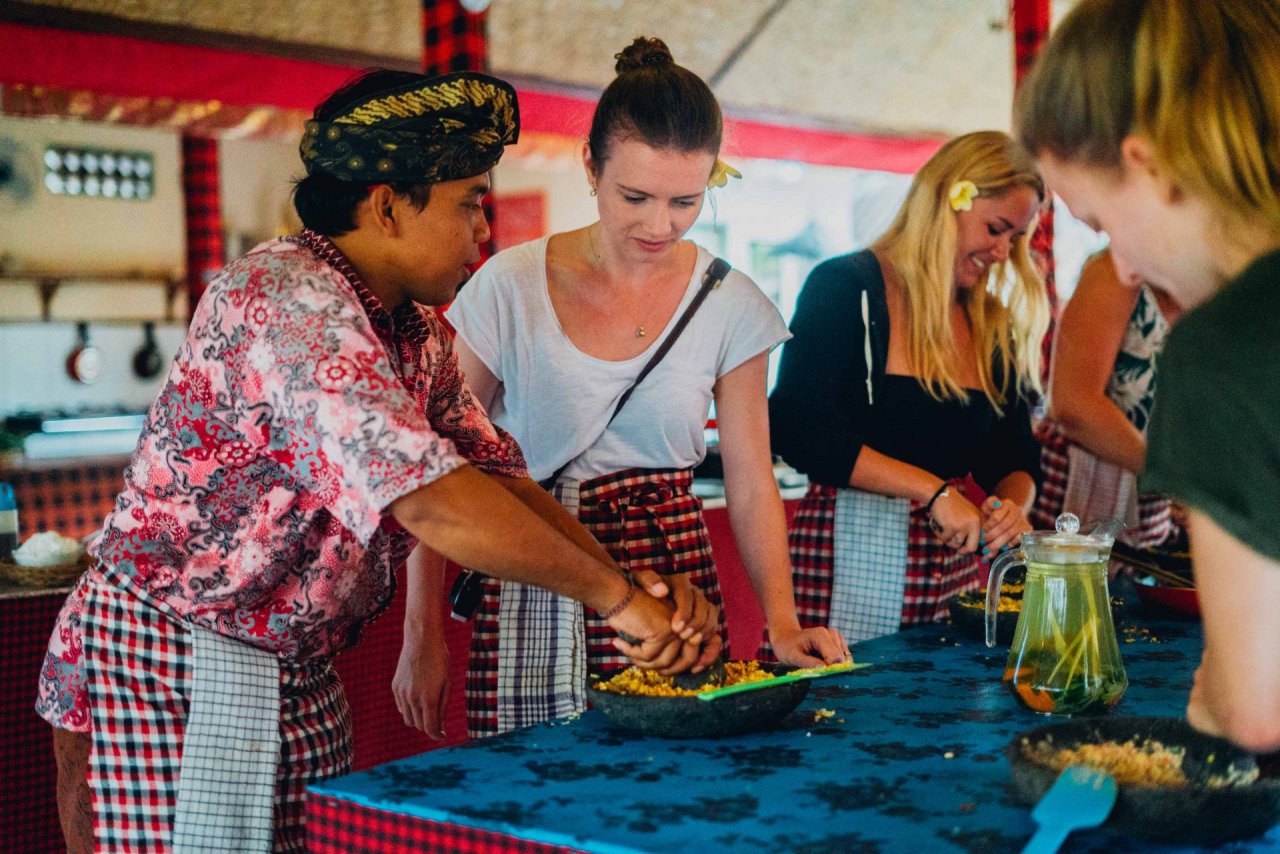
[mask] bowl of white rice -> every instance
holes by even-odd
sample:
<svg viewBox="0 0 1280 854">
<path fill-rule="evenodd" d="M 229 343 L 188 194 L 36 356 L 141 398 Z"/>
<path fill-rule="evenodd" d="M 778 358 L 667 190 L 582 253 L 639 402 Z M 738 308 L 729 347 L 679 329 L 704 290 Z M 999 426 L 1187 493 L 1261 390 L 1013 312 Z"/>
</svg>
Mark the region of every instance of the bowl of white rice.
<svg viewBox="0 0 1280 854">
<path fill-rule="evenodd" d="M 27 586 L 45 586 L 65 584 L 75 579 L 87 567 L 88 559 L 83 543 L 76 539 L 64 536 L 56 531 L 47 531 L 34 534 L 15 549 L 10 562 L 0 562 L 0 578 Z"/>
</svg>

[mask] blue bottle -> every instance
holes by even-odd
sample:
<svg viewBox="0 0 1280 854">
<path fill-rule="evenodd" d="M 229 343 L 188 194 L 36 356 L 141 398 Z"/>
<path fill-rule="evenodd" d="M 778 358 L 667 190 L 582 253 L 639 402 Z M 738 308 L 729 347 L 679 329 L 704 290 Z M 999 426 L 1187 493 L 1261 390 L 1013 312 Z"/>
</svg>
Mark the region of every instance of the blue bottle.
<svg viewBox="0 0 1280 854">
<path fill-rule="evenodd" d="M 6 482 L 0 482 L 0 560 L 11 561 L 13 552 L 18 546 L 19 538 L 18 511 L 11 484 Z"/>
</svg>

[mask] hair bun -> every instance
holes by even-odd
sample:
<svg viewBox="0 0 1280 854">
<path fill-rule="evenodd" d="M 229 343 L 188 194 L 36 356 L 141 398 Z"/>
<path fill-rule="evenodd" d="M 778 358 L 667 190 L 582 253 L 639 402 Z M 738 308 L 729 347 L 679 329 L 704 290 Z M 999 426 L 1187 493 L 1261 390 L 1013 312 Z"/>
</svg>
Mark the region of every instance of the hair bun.
<svg viewBox="0 0 1280 854">
<path fill-rule="evenodd" d="M 615 55 L 615 72 L 620 75 L 624 73 L 634 71 L 646 66 L 662 67 L 675 64 L 668 46 L 661 39 L 642 37 L 637 38 L 621 52 Z"/>
</svg>

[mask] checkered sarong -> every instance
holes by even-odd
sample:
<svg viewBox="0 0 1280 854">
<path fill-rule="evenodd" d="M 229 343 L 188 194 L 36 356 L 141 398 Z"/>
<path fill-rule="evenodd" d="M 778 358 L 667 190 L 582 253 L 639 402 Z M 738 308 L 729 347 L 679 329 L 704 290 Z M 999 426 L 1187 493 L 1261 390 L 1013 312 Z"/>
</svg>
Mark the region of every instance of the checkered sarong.
<svg viewBox="0 0 1280 854">
<path fill-rule="evenodd" d="M 906 540 L 899 627 L 941 620 L 948 615 L 947 600 L 955 594 L 978 588 L 981 577 L 981 562 L 977 555 L 961 555 L 940 542 L 930 528 L 923 504 L 910 501 L 907 515 Z M 836 571 L 836 540 L 843 532 L 837 532 L 837 488 L 812 483 L 791 523 L 789 537 L 797 613 L 802 627 L 827 626 L 832 618 L 833 591 Z M 774 658 L 767 634 L 758 654 L 763 661 Z M 958 486 L 967 495 L 971 495 L 973 487 L 965 481 Z M 880 539 L 873 532 L 864 536 Z"/>
<path fill-rule="evenodd" d="M 1056 517 L 1065 510 L 1070 510 L 1081 518 L 1082 523 L 1091 521 L 1081 507 L 1066 507 L 1067 497 L 1070 490 L 1072 445 L 1055 423 L 1046 421 L 1041 424 L 1035 436 L 1041 445 L 1042 486 L 1029 516 L 1030 523 L 1036 530 L 1054 530 Z M 1151 548 L 1174 540 L 1179 531 L 1172 519 L 1170 501 L 1163 496 L 1152 494 L 1139 494 L 1137 500 L 1138 523 L 1121 533 L 1120 540 L 1139 548 Z"/>
<path fill-rule="evenodd" d="M 502 619 L 504 590 L 491 578 L 485 582 L 485 596 L 476 614 L 466 686 L 468 729 L 472 736 L 491 735 L 509 728 L 503 724 L 524 725 L 583 709 L 582 699 L 570 708 L 556 702 L 558 671 L 587 673 L 624 666 L 629 662 L 610 643 L 616 635 L 606 622 L 573 601 L 568 604 L 582 616 L 586 646 L 564 642 L 553 656 L 542 655 L 537 662 L 525 657 L 517 664 L 509 660 L 513 650 L 538 648 L 529 638 L 517 639 L 510 635 L 533 627 L 545 638 L 554 629 L 557 638 L 567 638 L 556 597 L 545 597 L 547 611 L 535 616 L 527 611 L 521 619 Z M 663 575 L 685 573 L 714 605 L 722 605 L 699 499 L 691 493 L 692 475 L 690 471 L 654 471 L 631 469 L 578 484 L 578 518 L 619 564 L 630 571 L 651 570 Z M 572 493 L 563 482 L 556 487 L 557 497 L 565 499 Z M 585 655 L 585 665 L 566 661 L 569 653 Z M 505 704 L 519 710 L 499 712 L 500 683 Z M 561 687 L 559 701 L 573 696 Z M 503 672 L 521 677 L 504 679 Z"/>
<path fill-rule="evenodd" d="M 187 716 L 192 701 L 194 642 L 186 626 L 108 582 L 96 581 L 87 585 L 82 621 L 89 704 L 92 712 L 93 742 L 89 774 L 95 812 L 95 843 L 99 851 L 171 852 Z M 300 851 L 304 848 L 304 798 L 307 785 L 349 771 L 351 759 L 349 710 L 328 661 L 280 668 L 280 755 L 276 772 L 273 850 Z"/>
</svg>

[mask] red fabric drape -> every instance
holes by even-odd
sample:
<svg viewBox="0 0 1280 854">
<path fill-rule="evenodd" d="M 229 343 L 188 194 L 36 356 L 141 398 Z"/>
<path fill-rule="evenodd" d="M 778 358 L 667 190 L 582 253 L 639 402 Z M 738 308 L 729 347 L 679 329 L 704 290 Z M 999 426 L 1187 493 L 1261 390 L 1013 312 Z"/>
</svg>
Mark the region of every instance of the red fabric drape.
<svg viewBox="0 0 1280 854">
<path fill-rule="evenodd" d="M 1015 81 L 1019 83 L 1030 69 L 1050 31 L 1050 0 L 1013 0 L 1013 23 L 1015 39 Z M 1032 237 L 1030 245 L 1046 284 L 1051 310 L 1050 326 L 1042 342 L 1043 363 L 1042 380 L 1047 386 L 1053 340 L 1059 308 L 1058 304 L 1053 246 L 1053 207 L 1051 201 L 1042 211 L 1038 229 Z"/>
<path fill-rule="evenodd" d="M 225 264 L 219 182 L 219 157 L 217 140 L 212 138 L 184 136 L 182 140 L 184 203 L 186 226 L 186 239 L 187 277 L 189 304 L 192 311 L 210 280 Z"/>
<path fill-rule="evenodd" d="M 0 83 L 87 90 L 104 94 L 221 102 L 242 105 L 264 105 L 309 110 L 354 73 L 355 68 L 223 49 L 166 43 L 136 38 L 0 21 Z"/>
</svg>

